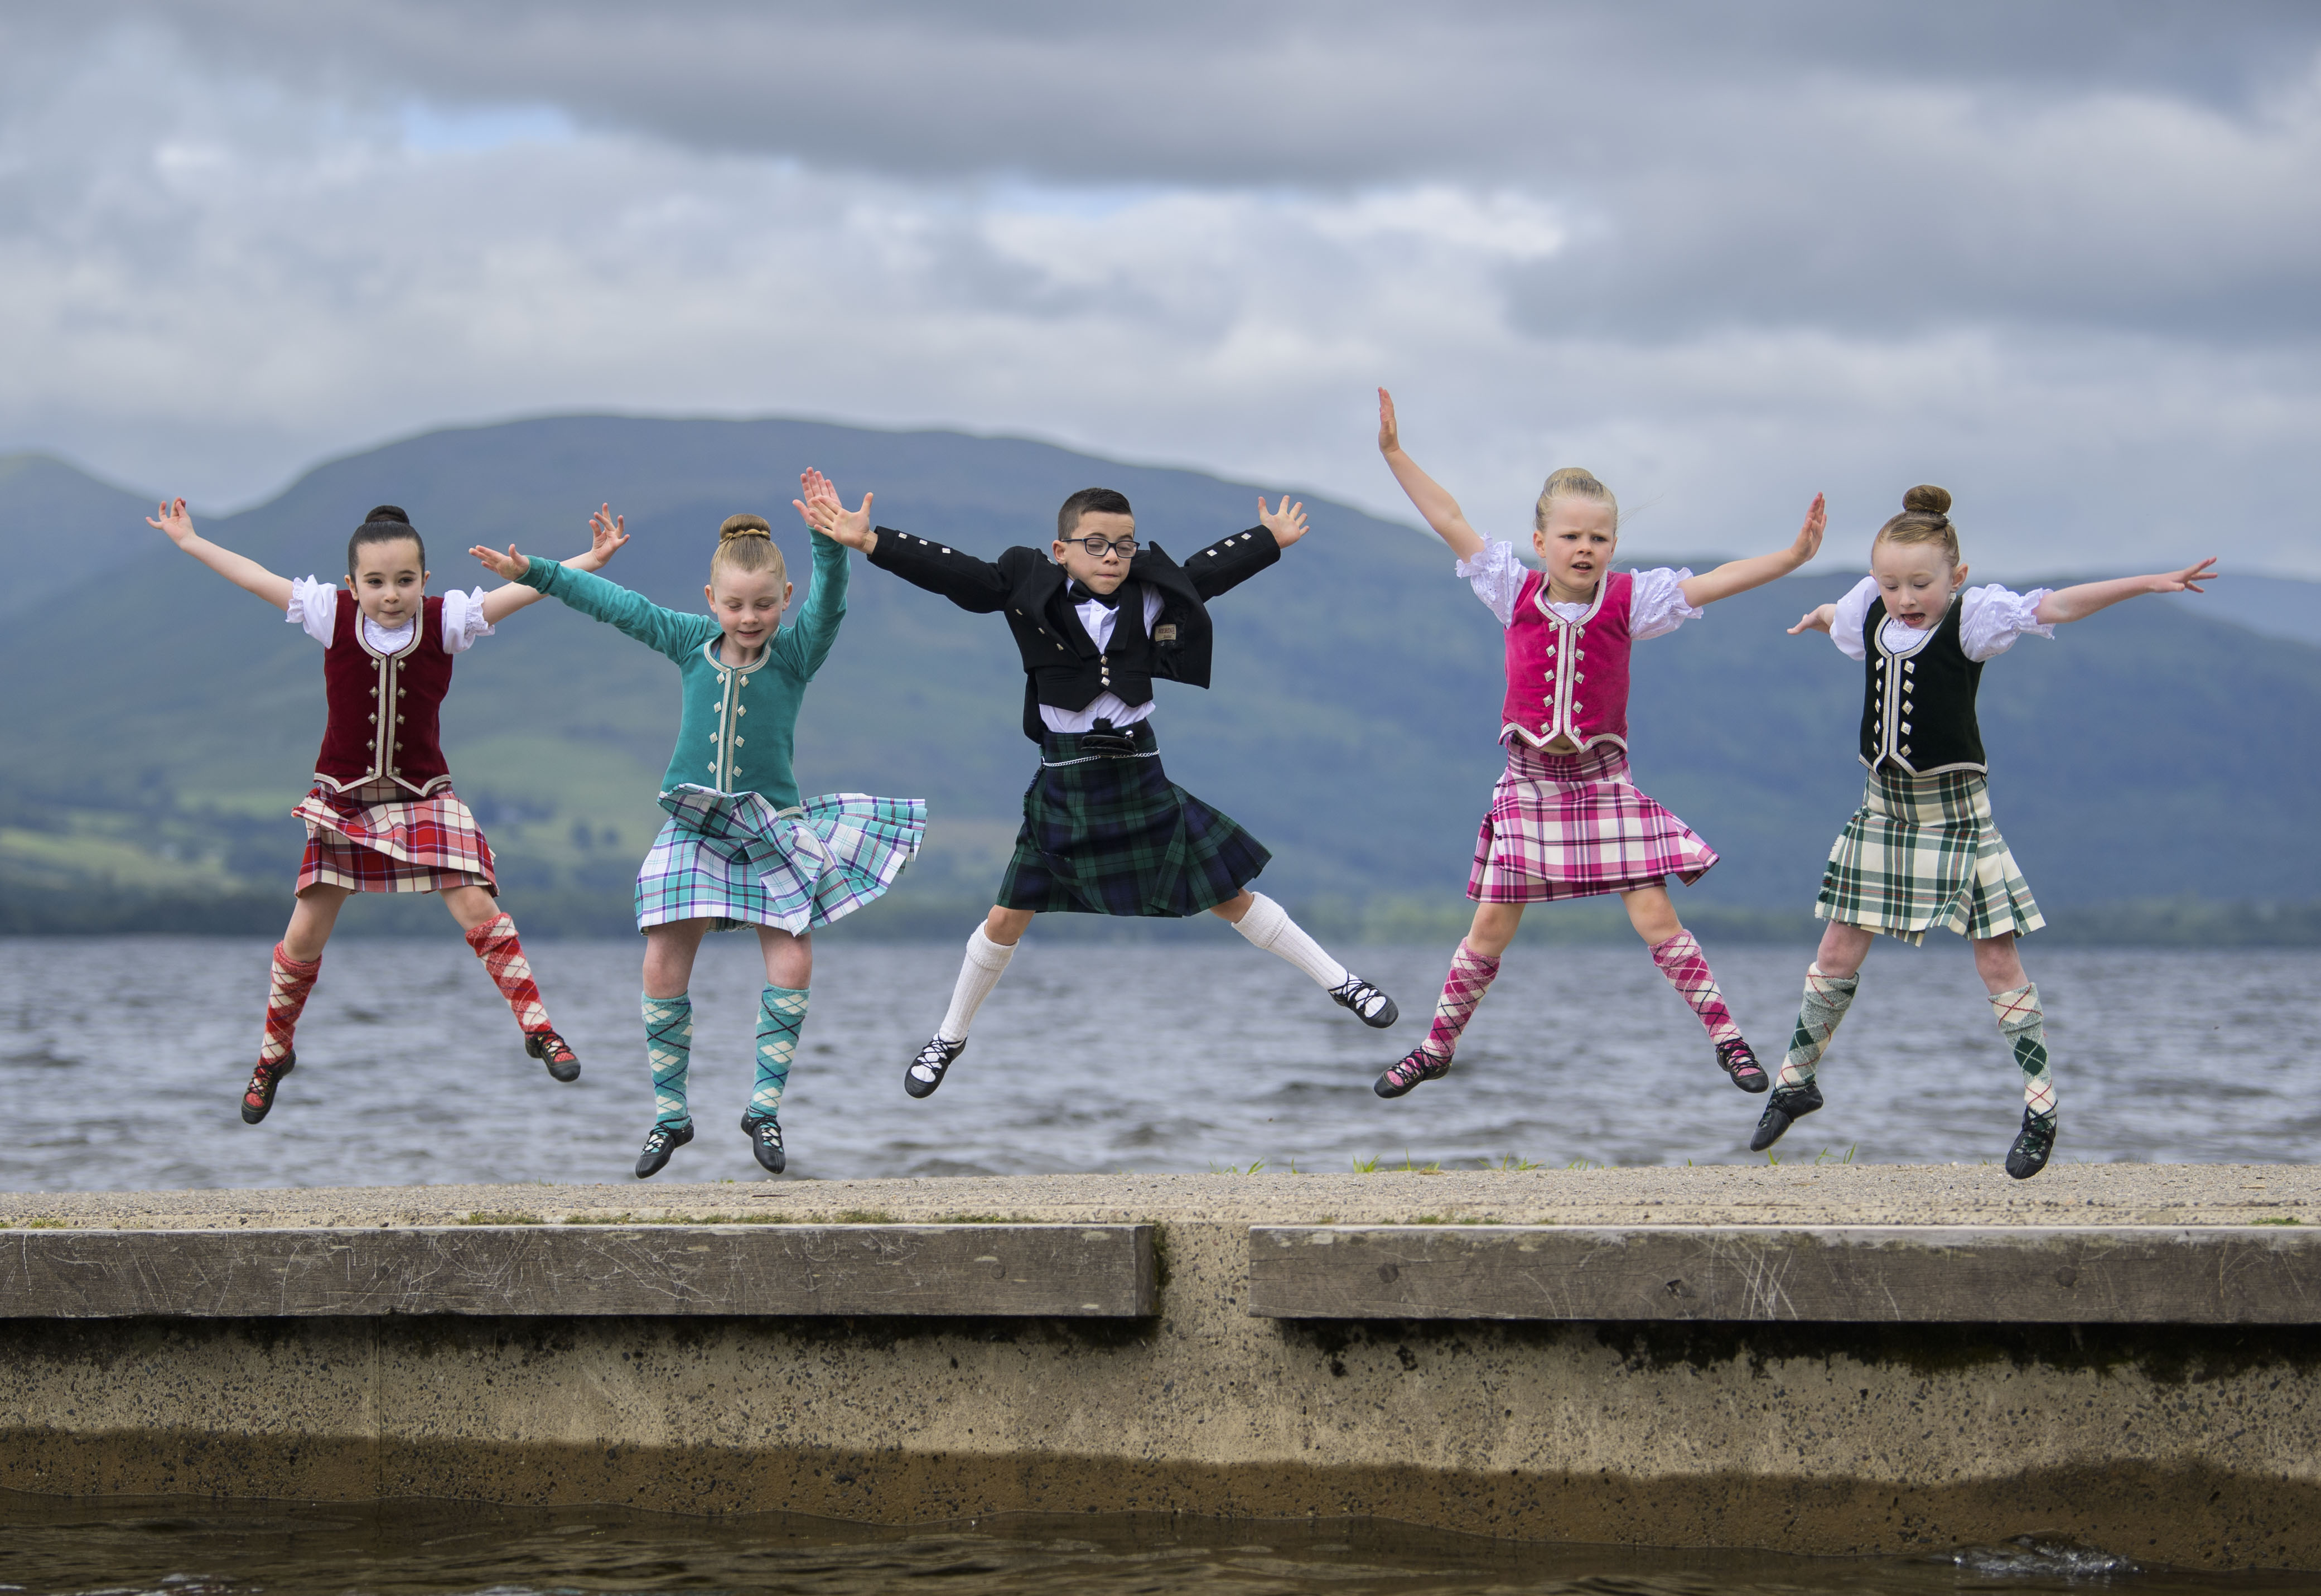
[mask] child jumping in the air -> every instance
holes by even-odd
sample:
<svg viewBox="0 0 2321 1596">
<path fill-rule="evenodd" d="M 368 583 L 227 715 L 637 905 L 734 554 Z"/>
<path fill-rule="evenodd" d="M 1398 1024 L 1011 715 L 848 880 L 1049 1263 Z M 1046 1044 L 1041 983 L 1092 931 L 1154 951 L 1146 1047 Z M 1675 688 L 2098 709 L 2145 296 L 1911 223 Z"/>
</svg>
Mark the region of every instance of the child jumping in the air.
<svg viewBox="0 0 2321 1596">
<path fill-rule="evenodd" d="M 181 497 L 164 505 L 149 523 L 207 567 L 278 609 L 323 647 L 329 717 L 312 789 L 294 811 L 309 833 L 290 923 L 273 953 L 270 990 L 259 1061 L 242 1095 L 241 1117 L 251 1125 L 266 1118 L 282 1079 L 296 1067 L 295 1028 L 318 975 L 323 953 L 347 896 L 357 891 L 437 892 L 514 1011 L 528 1052 L 560 1082 L 578 1079 L 580 1062 L 549 1021 L 511 917 L 497 908 L 494 854 L 469 809 L 454 792 L 439 742 L 438 717 L 459 655 L 539 595 L 519 585 L 428 597 L 424 544 L 402 508 L 377 506 L 349 541 L 345 589 L 310 578 L 288 579 L 197 534 Z M 609 559 L 624 540 L 610 531 L 570 563 L 591 570 Z"/>
<path fill-rule="evenodd" d="M 1023 730 L 1042 750 L 1013 856 L 988 919 L 970 936 L 947 1015 L 906 1072 L 905 1089 L 915 1099 L 933 1093 L 965 1047 L 970 1023 L 1036 914 L 1054 911 L 1175 918 L 1212 911 L 1252 944 L 1291 962 L 1368 1025 L 1383 1028 L 1397 1017 L 1392 1000 L 1328 955 L 1272 899 L 1247 889 L 1270 854 L 1234 822 L 1170 781 L 1161 768 L 1151 717 L 1155 679 L 1208 686 L 1213 637 L 1206 603 L 1272 564 L 1307 531 L 1303 508 L 1284 499 L 1272 512 L 1259 499 L 1259 524 L 1197 552 L 1180 567 L 1155 544 L 1140 545 L 1129 500 L 1113 489 L 1085 488 L 1064 500 L 1051 548 L 1012 547 L 989 562 L 947 545 L 870 524 L 870 495 L 849 513 L 826 479 L 809 473 L 805 510 L 815 528 L 868 553 L 870 562 L 975 613 L 1006 613 L 1026 672 Z"/>
<path fill-rule="evenodd" d="M 1527 904 L 1616 892 L 1660 970 L 1700 1017 L 1721 1067 L 1743 1091 L 1764 1092 L 1768 1079 L 1731 1017 L 1697 940 L 1682 926 L 1664 885 L 1669 874 L 1690 884 L 1717 862 L 1718 854 L 1673 815 L 1632 785 L 1626 752 L 1630 645 L 1672 632 L 1711 603 L 1779 579 L 1814 558 L 1825 529 L 1823 499 L 1817 495 L 1793 544 L 1777 553 L 1729 562 L 1698 577 L 1683 569 L 1613 572 L 1619 513 L 1614 495 L 1585 470 L 1565 467 L 1549 477 L 1535 506 L 1533 546 L 1548 569 L 1526 570 L 1511 543 L 1487 541 L 1470 526 L 1456 501 L 1402 451 L 1392 398 L 1379 389 L 1379 449 L 1421 515 L 1458 557 L 1456 570 L 1505 626 L 1506 689 L 1500 718 L 1508 762 L 1480 828 L 1467 895 L 1479 906 L 1452 963 L 1427 1038 L 1375 1081 L 1377 1094 L 1392 1099 L 1449 1072 L 1460 1035 L 1497 974 Z"/>
<path fill-rule="evenodd" d="M 688 978 L 705 933 L 754 926 L 767 971 L 757 1030 L 756 1082 L 740 1125 L 762 1168 L 778 1174 L 787 1165 L 778 1111 L 807 1011 L 813 958 L 810 933 L 883 895 L 916 851 L 924 833 L 924 803 L 842 792 L 801 801 L 792 766 L 795 725 L 806 688 L 828 654 L 844 615 L 849 570 L 845 547 L 824 537 L 814 537 L 811 588 L 797 620 L 782 625 L 794 591 L 766 520 L 737 514 L 723 523 L 705 588 L 709 616 L 667 610 L 617 585 L 567 566 L 478 547 L 471 552 L 491 570 L 551 595 L 668 656 L 681 672 L 681 723 L 659 801 L 669 816 L 640 870 L 635 895 L 636 921 L 646 940 L 642 1009 L 657 1114 L 633 1169 L 639 1179 L 655 1175 L 694 1135 L 687 1092 L 693 1025 Z M 605 506 L 591 521 L 597 539 L 622 538 L 623 524 Z"/>
<path fill-rule="evenodd" d="M 1801 1009 L 1786 1060 L 1749 1145 L 1770 1148 L 1797 1119 L 1823 1107 L 1815 1068 L 1856 993 L 1860 969 L 1878 932 L 1916 944 L 1936 926 L 1969 936 L 1998 1026 L 2025 1079 L 2025 1116 L 2005 1161 L 2009 1176 L 2026 1180 L 2045 1167 L 2057 1136 L 2058 1113 L 2036 987 L 2028 980 L 2015 942 L 2044 922 L 1992 818 L 1974 702 L 1983 665 L 2027 633 L 2052 638 L 2052 628 L 2144 593 L 2204 592 L 2213 559 L 2179 571 L 2017 594 L 1995 585 L 1969 589 L 1944 488 L 1916 486 L 1872 540 L 1870 575 L 1839 601 L 1810 611 L 1789 632 L 1823 631 L 1866 671 L 1858 756 L 1870 771 L 1861 804 L 1832 847 L 1815 911 L 1829 923 L 1807 975 Z"/>
</svg>

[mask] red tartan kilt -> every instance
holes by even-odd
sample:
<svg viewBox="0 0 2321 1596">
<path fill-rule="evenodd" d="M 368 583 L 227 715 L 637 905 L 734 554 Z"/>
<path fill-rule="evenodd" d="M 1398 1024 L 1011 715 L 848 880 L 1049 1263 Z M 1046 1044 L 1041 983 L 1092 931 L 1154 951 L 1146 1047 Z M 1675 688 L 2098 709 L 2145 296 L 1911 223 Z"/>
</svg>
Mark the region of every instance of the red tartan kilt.
<svg viewBox="0 0 2321 1596">
<path fill-rule="evenodd" d="M 293 812 L 307 824 L 308 838 L 297 883 L 299 892 L 319 883 L 360 892 L 428 892 L 472 884 L 497 895 L 493 853 L 469 809 L 447 786 L 422 798 L 390 782 L 372 782 L 341 794 L 318 782 Z"/>
<path fill-rule="evenodd" d="M 1716 863 L 1719 855 L 1683 822 L 1630 782 L 1626 755 L 1616 744 L 1602 743 L 1579 754 L 1545 754 L 1514 738 L 1507 768 L 1495 789 L 1492 806 L 1480 825 L 1467 896 L 1474 901 L 1523 903 L 1579 898 L 1662 885 L 1670 874 L 1689 885 Z"/>
</svg>

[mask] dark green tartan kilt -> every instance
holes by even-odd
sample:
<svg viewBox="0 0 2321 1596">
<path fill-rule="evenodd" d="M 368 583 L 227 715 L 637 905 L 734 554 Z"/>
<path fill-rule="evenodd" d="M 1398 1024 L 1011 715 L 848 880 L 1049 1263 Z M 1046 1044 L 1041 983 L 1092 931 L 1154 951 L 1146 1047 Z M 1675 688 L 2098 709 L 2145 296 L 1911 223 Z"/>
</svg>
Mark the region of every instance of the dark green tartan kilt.
<svg viewBox="0 0 2321 1596">
<path fill-rule="evenodd" d="M 1132 726 L 1137 753 L 1124 757 L 1090 756 L 1077 734 L 1048 733 L 1042 743 L 1042 765 L 1024 795 L 1024 819 L 997 900 L 1001 907 L 1042 913 L 1076 912 L 1129 917 L 1184 917 L 1233 899 L 1269 862 L 1270 853 L 1233 821 L 1171 782 L 1163 770 L 1149 724 Z"/>
</svg>

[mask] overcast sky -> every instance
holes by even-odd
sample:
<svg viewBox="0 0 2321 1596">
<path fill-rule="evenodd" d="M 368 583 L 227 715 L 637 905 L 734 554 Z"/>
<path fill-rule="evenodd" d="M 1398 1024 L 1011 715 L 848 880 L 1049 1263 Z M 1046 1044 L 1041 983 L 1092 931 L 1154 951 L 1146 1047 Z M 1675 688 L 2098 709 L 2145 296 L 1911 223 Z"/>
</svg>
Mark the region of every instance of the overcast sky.
<svg viewBox="0 0 2321 1596">
<path fill-rule="evenodd" d="M 0 450 L 46 448 L 129 486 L 227 507 L 262 498 L 314 461 L 442 424 L 584 410 L 818 418 L 1035 436 L 1143 462 L 1188 465 L 1408 514 L 1374 451 L 1373 388 L 1396 389 L 1409 449 L 1499 535 L 1519 536 L 1548 470 L 1585 463 L 1622 494 L 1632 549 L 1749 550 L 1784 543 L 1819 488 L 1847 560 L 1915 481 L 1950 487 L 1972 562 L 1988 572 L 2173 565 L 2214 552 L 2245 568 L 2321 577 L 2321 5 L 2034 0 L 1376 5 L 1338 0 L 789 5 L 265 0 L 0 2 Z"/>
</svg>

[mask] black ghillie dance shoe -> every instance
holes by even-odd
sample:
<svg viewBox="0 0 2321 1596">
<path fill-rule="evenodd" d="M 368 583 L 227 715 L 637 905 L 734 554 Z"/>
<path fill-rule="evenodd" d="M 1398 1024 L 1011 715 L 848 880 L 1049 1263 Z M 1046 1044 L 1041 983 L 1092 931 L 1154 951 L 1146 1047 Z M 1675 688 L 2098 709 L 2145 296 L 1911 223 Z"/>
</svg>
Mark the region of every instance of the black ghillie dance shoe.
<svg viewBox="0 0 2321 1596">
<path fill-rule="evenodd" d="M 1388 1028 L 1398 1019 L 1398 1008 L 1388 996 L 1370 983 L 1350 974 L 1345 981 L 1328 990 L 1333 1000 L 1355 1014 L 1366 1025 L 1374 1028 Z"/>
<path fill-rule="evenodd" d="M 250 1072 L 250 1083 L 241 1089 L 241 1124 L 253 1125 L 262 1119 L 274 1106 L 274 1088 L 280 1086 L 284 1076 L 297 1069 L 297 1049 L 291 1049 L 269 1065 L 259 1065 Z"/>
<path fill-rule="evenodd" d="M 2051 1155 L 2059 1127 L 2057 1115 L 2037 1116 L 2026 1108 L 2020 1131 L 2010 1147 L 2005 1161 L 2006 1172 L 2014 1180 L 2026 1180 L 2039 1173 L 2045 1166 Z"/>
<path fill-rule="evenodd" d="M 1397 1098 L 1408 1092 L 1420 1083 L 1443 1078 L 1451 1071 L 1450 1059 L 1436 1060 L 1421 1048 L 1414 1050 L 1402 1060 L 1380 1075 L 1374 1083 L 1374 1091 L 1382 1098 Z"/>
<path fill-rule="evenodd" d="M 915 1099 L 923 1099 L 932 1094 L 942 1083 L 948 1070 L 964 1050 L 966 1040 L 950 1041 L 938 1035 L 924 1044 L 906 1071 L 904 1085 L 907 1094 Z"/>
<path fill-rule="evenodd" d="M 296 1050 L 287 1051 L 280 1060 L 271 1064 L 261 1062 L 256 1067 L 245 1090 L 241 1104 L 241 1117 L 245 1123 L 254 1125 L 263 1120 L 270 1110 L 279 1081 L 295 1068 Z"/>
<path fill-rule="evenodd" d="M 1735 1038 L 1716 1045 L 1717 1063 L 1741 1090 L 1752 1094 L 1765 1092 L 1771 1081 L 1743 1039 Z"/>
<path fill-rule="evenodd" d="M 638 1179 L 649 1178 L 666 1166 L 676 1149 L 689 1143 L 694 1138 L 694 1126 L 688 1122 L 678 1126 L 657 1123 L 649 1134 L 634 1165 L 634 1173 Z"/>
<path fill-rule="evenodd" d="M 528 1054 L 543 1062 L 552 1078 L 560 1082 L 571 1082 L 580 1075 L 580 1064 L 577 1055 L 558 1032 L 551 1029 L 526 1035 L 525 1050 Z"/>
<path fill-rule="evenodd" d="M 1768 1149 L 1784 1135 L 1795 1120 L 1824 1107 L 1824 1099 L 1818 1090 L 1817 1081 L 1810 1080 L 1798 1088 L 1774 1088 L 1749 1144 L 1750 1151 L 1760 1152 Z"/>
<path fill-rule="evenodd" d="M 741 1122 L 742 1128 L 752 1137 L 753 1153 L 758 1163 L 770 1173 L 781 1173 L 787 1165 L 780 1128 L 773 1115 L 745 1114 Z"/>
</svg>

